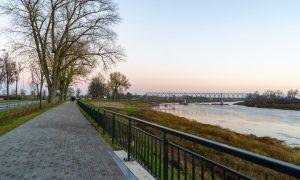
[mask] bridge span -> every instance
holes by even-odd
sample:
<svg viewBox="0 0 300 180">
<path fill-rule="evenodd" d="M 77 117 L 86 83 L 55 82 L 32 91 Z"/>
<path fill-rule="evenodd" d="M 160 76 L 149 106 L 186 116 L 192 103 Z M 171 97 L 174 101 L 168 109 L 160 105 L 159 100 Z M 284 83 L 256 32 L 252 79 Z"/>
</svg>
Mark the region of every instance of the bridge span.
<svg viewBox="0 0 300 180">
<path fill-rule="evenodd" d="M 221 104 L 222 104 L 224 100 L 229 100 L 227 99 L 234 100 L 244 100 L 250 93 L 217 93 L 199 92 L 149 92 L 144 95 L 150 98 L 155 98 L 155 97 L 171 99 L 172 98 L 181 98 L 186 100 L 186 98 L 204 98 L 217 100 L 221 102 Z"/>
<path fill-rule="evenodd" d="M 193 92 L 195 93 L 189 92 L 149 92 L 145 94 L 148 97 L 196 97 L 213 98 L 218 98 L 216 99 L 222 98 L 239 99 L 245 99 L 250 93 L 210 93 L 204 92 L 206 93 L 198 92 Z"/>
</svg>

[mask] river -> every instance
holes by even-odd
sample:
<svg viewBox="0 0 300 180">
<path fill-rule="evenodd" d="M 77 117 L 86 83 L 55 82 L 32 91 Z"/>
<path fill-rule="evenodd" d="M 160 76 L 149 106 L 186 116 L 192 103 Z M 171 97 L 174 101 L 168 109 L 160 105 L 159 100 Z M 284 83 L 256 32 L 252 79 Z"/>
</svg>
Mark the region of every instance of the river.
<svg viewBox="0 0 300 180">
<path fill-rule="evenodd" d="M 193 103 L 187 105 L 173 104 L 167 103 L 169 104 L 161 104 L 158 106 L 154 107 L 154 109 L 190 119 L 195 120 L 202 123 L 208 124 L 215 125 L 232 130 L 239 133 L 248 134 L 253 134 L 257 136 L 267 136 L 276 138 L 283 141 L 287 144 L 291 146 L 300 147 L 300 111 L 260 108 L 239 106 L 232 103 L 228 105 L 220 105 Z"/>
</svg>

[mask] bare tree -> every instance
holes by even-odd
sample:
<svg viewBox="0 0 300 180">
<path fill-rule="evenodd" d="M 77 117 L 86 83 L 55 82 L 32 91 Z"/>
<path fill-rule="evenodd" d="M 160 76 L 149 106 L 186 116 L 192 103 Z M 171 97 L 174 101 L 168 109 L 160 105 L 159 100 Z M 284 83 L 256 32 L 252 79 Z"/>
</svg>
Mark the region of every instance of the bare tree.
<svg viewBox="0 0 300 180">
<path fill-rule="evenodd" d="M 116 35 L 112 29 L 113 25 L 118 23 L 120 20 L 117 10 L 117 6 L 110 0 L 12 0 L 3 5 L 5 12 L 13 17 L 14 26 L 11 32 L 22 33 L 27 41 L 23 47 L 35 52 L 46 80 L 49 94 L 48 99 L 49 102 L 53 102 L 55 93 L 59 86 L 59 75 L 73 63 L 79 60 L 83 60 L 87 61 L 94 59 L 101 61 L 104 68 L 122 59 L 122 49 L 114 44 Z M 77 54 L 83 46 L 86 52 Z M 67 63 L 63 62 L 68 59 Z M 71 60 L 67 58 L 72 57 Z"/>
<path fill-rule="evenodd" d="M 31 90 L 30 95 L 31 96 L 33 97 L 36 96 L 36 90 Z"/>
<path fill-rule="evenodd" d="M 17 64 L 17 66 L 14 72 L 15 84 L 16 88 L 15 86 L 15 94 L 17 97 L 18 93 L 18 85 L 20 74 L 24 69 L 24 68 L 19 61 Z"/>
<path fill-rule="evenodd" d="M 79 98 L 80 96 L 81 91 L 78 87 L 76 90 L 76 97 Z"/>
<path fill-rule="evenodd" d="M 68 88 L 75 83 L 83 78 L 85 78 L 87 74 L 91 72 L 92 68 L 95 66 L 96 62 L 94 59 L 87 59 L 89 60 L 82 59 L 78 59 L 78 60 L 71 63 L 68 62 L 71 61 L 72 61 L 73 57 L 71 54 L 67 59 L 66 57 L 63 63 L 65 64 L 68 63 L 69 65 L 68 67 L 63 70 L 65 71 L 61 71 L 60 76 L 60 82 L 59 87 L 61 94 L 59 95 L 61 95 L 60 99 L 62 100 L 66 100 L 67 92 Z M 78 56 L 79 54 L 83 54 L 87 51 L 82 46 L 81 48 L 77 49 L 76 56 Z M 80 49 L 81 52 L 78 52 L 79 49 Z"/>
<path fill-rule="evenodd" d="M 45 100 L 47 95 L 47 94 L 46 90 L 43 90 L 42 93 L 42 99 Z"/>
<path fill-rule="evenodd" d="M 69 98 L 74 96 L 75 92 L 75 90 L 73 88 L 69 87 L 68 90 L 68 94 Z"/>
<path fill-rule="evenodd" d="M 23 99 L 26 94 L 26 90 L 22 89 L 21 88 L 20 93 L 22 97 L 22 101 Z"/>
<path fill-rule="evenodd" d="M 30 83 L 33 88 L 36 91 L 37 99 L 41 100 L 40 101 L 40 107 L 41 109 L 42 92 L 44 81 L 43 73 L 42 72 L 40 66 L 39 68 L 39 64 L 34 63 L 34 61 L 33 61 L 30 66 L 31 78 L 31 83 Z"/>
<path fill-rule="evenodd" d="M 289 90 L 287 94 L 287 98 L 291 100 L 292 100 L 296 98 L 299 92 L 296 88 L 295 90 Z"/>
<path fill-rule="evenodd" d="M 88 88 L 88 94 L 93 98 L 103 98 L 106 90 L 107 88 L 107 84 L 105 83 L 105 79 L 103 75 L 99 73 L 98 75 L 93 78 Z"/>
<path fill-rule="evenodd" d="M 126 76 L 122 74 L 119 72 L 114 72 L 110 74 L 109 86 L 112 91 L 113 95 L 113 99 L 115 100 L 119 99 L 119 94 L 122 93 L 128 89 L 131 85 L 129 81 Z"/>
<path fill-rule="evenodd" d="M 0 59 L 0 79 L 2 83 L 5 83 L 6 88 L 6 92 L 8 99 L 9 97 L 9 88 L 11 84 L 15 81 L 14 73 L 16 70 L 16 64 L 14 60 L 10 57 L 8 53 L 5 53 L 3 57 L 1 58 Z"/>
</svg>

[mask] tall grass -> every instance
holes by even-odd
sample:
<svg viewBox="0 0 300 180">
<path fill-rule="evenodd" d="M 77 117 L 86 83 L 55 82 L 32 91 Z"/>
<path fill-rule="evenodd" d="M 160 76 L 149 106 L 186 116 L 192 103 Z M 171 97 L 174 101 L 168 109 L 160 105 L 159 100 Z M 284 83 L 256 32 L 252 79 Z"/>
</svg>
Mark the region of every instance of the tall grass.
<svg viewBox="0 0 300 180">
<path fill-rule="evenodd" d="M 42 107 L 42 110 L 39 109 L 39 105 L 37 104 L 33 104 L 29 106 L 22 107 L 15 109 L 13 109 L 8 112 L 4 112 L 0 113 L 0 136 L 6 133 L 28 121 L 39 115 L 48 110 L 56 106 L 61 103 L 53 104 L 44 103 Z"/>
</svg>

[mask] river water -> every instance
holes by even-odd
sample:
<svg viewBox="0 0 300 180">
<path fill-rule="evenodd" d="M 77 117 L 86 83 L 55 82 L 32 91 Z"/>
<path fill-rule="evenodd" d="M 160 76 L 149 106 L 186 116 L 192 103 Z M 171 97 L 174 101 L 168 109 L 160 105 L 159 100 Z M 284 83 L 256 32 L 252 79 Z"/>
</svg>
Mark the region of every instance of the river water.
<svg viewBox="0 0 300 180">
<path fill-rule="evenodd" d="M 231 104 L 222 106 L 220 105 L 193 103 L 187 105 L 173 104 L 167 103 L 169 104 L 161 104 L 158 106 L 154 107 L 154 109 L 190 119 L 195 120 L 199 122 L 207 124 L 216 125 L 241 133 L 246 134 L 253 134 L 257 136 L 267 136 L 276 138 L 283 141 L 287 144 L 291 146 L 296 146 L 300 147 L 300 111 L 288 110 L 271 109 L 263 108 L 245 107 Z"/>
</svg>

